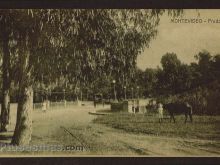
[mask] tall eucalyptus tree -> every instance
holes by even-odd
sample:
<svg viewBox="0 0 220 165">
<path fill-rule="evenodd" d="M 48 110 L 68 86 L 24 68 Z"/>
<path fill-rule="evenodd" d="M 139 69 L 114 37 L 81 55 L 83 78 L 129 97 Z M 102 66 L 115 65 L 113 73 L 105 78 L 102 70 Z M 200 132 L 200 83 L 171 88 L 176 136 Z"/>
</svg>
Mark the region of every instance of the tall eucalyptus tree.
<svg viewBox="0 0 220 165">
<path fill-rule="evenodd" d="M 122 84 L 125 83 L 125 77 L 131 77 L 136 64 L 137 55 L 143 50 L 145 46 L 148 46 L 152 38 L 156 36 L 157 32 L 156 28 L 159 22 L 160 15 L 164 14 L 165 10 L 123 10 L 79 9 L 36 9 L 34 10 L 26 9 L 20 10 L 1 10 L 1 15 L 5 15 L 6 20 L 10 23 L 10 29 L 9 34 L 12 34 L 12 39 L 15 43 L 17 50 L 13 56 L 15 63 L 14 68 L 16 76 L 12 77 L 19 87 L 19 94 L 16 126 L 13 138 L 12 143 L 18 145 L 25 145 L 29 143 L 31 139 L 32 127 L 33 88 L 35 82 L 42 81 L 42 77 L 46 78 L 45 83 L 53 82 L 64 76 L 70 82 L 80 83 L 87 82 L 93 79 L 95 75 L 110 75 L 118 79 Z M 2 35 L 0 40 L 6 44 L 6 37 Z"/>
</svg>

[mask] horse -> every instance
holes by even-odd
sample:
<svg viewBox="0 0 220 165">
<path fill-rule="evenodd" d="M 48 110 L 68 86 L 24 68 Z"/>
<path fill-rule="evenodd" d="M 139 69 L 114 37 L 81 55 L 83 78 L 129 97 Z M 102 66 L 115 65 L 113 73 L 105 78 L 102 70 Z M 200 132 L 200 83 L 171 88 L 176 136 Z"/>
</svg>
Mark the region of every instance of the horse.
<svg viewBox="0 0 220 165">
<path fill-rule="evenodd" d="M 191 123 L 193 122 L 192 113 L 192 106 L 187 103 L 167 103 L 169 104 L 164 104 L 163 107 L 166 111 L 167 110 L 170 116 L 170 123 L 172 120 L 173 119 L 174 124 L 175 122 L 174 114 L 185 114 L 185 124 L 189 115 Z"/>
</svg>

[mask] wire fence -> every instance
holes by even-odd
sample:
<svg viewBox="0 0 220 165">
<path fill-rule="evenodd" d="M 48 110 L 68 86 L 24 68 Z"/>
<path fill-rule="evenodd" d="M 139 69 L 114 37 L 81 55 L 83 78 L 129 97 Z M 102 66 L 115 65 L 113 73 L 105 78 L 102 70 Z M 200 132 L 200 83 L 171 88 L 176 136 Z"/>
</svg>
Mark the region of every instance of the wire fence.
<svg viewBox="0 0 220 165">
<path fill-rule="evenodd" d="M 91 101 L 82 101 L 84 102 L 80 101 L 63 101 L 59 102 L 48 102 L 47 104 L 47 108 L 45 109 L 56 109 L 63 108 L 71 106 L 82 106 L 89 105 L 93 105 L 93 102 Z M 43 103 L 34 103 L 33 105 L 33 109 L 36 110 L 42 110 L 43 106 Z"/>
</svg>

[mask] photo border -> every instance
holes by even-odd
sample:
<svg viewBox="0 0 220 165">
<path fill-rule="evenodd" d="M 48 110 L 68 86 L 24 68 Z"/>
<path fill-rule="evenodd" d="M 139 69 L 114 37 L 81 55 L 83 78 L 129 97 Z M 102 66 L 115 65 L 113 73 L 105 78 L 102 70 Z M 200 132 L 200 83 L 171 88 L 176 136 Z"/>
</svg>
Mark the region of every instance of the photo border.
<svg viewBox="0 0 220 165">
<path fill-rule="evenodd" d="M 112 9 L 116 8 L 118 9 L 135 8 L 139 9 L 144 8 L 177 9 L 183 8 L 184 9 L 220 9 L 220 1 L 214 0 L 126 0 L 128 1 L 112 0 L 0 0 L 0 9 L 37 8 L 99 8 Z M 107 165 L 109 164 L 113 165 L 130 164 L 170 164 L 220 164 L 220 157 L 141 157 L 137 156 L 125 157 L 118 156 L 114 157 L 106 157 L 98 156 L 94 157 L 90 156 L 74 157 L 38 157 L 33 155 L 33 157 L 23 157 L 11 158 L 13 157 L 5 158 L 0 158 L 0 164 L 23 164 L 21 165 L 28 164 L 57 164 L 61 165 L 70 164 L 90 164 L 88 165 L 97 164 L 103 164 Z"/>
</svg>

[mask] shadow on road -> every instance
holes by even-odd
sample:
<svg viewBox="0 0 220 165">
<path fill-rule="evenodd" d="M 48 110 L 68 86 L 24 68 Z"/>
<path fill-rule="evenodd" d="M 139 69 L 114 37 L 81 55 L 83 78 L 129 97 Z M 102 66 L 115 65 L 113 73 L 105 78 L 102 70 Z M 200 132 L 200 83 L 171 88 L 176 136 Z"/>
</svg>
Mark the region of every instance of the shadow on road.
<svg viewBox="0 0 220 165">
<path fill-rule="evenodd" d="M 0 144 L 10 144 L 13 136 L 13 131 L 10 131 L 6 132 L 0 132 Z"/>
</svg>

